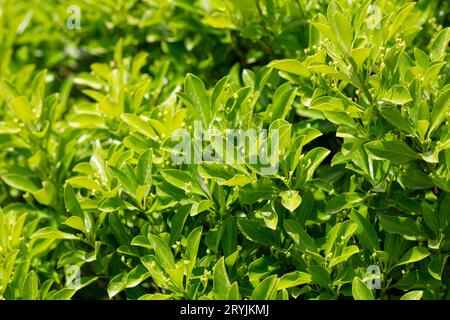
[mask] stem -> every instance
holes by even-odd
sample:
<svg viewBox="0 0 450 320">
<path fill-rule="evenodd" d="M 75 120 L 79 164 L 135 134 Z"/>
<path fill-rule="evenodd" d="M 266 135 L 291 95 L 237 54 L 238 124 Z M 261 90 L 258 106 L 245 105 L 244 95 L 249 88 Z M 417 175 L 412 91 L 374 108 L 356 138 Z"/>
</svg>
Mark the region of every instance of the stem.
<svg viewBox="0 0 450 320">
<path fill-rule="evenodd" d="M 372 96 L 371 95 L 364 81 L 363 82 L 361 77 L 357 72 L 357 67 L 356 63 L 353 58 L 349 55 L 348 58 L 350 62 L 356 78 L 360 87 L 360 88 L 363 92 L 365 96 L 368 100 L 371 105 L 373 102 Z"/>
<path fill-rule="evenodd" d="M 306 10 L 303 6 L 302 2 L 300 0 L 296 0 L 296 2 L 300 9 L 301 13 L 301 14 L 306 21 L 307 16 L 306 18 Z"/>
<path fill-rule="evenodd" d="M 363 108 L 358 104 L 355 102 L 350 98 L 344 94 L 339 90 L 338 89 L 334 90 L 333 89 L 322 75 L 319 75 L 323 81 L 323 82 L 328 88 L 331 92 L 334 92 L 341 97 L 362 111 L 364 111 L 364 108 Z"/>
</svg>

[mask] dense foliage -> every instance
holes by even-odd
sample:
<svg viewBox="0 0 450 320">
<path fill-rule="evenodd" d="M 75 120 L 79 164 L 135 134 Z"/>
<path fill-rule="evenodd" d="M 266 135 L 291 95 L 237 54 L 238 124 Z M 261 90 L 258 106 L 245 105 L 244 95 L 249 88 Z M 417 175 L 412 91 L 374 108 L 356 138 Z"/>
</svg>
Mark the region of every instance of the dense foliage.
<svg viewBox="0 0 450 320">
<path fill-rule="evenodd" d="M 0 0 L 0 299 L 421 299 L 450 299 L 450 137 L 449 1 L 443 0 L 410 2 L 401 0 L 207 0 L 73 0 Z M 174 135 L 182 129 L 194 136 L 197 125 L 223 135 L 230 130 L 267 130 L 270 134 L 257 138 L 273 143 L 270 132 L 279 132 L 278 151 L 268 162 L 277 164 L 276 172 L 267 173 L 260 164 L 240 163 L 173 161 Z M 210 147 L 219 160 L 225 158 L 224 150 L 212 137 Z"/>
</svg>

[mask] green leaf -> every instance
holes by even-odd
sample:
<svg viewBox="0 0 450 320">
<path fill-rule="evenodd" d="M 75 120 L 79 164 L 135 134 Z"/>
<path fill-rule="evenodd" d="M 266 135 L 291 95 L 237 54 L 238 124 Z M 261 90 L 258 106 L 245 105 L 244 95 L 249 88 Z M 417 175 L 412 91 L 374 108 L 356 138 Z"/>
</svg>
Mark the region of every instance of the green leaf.
<svg viewBox="0 0 450 320">
<path fill-rule="evenodd" d="M 240 218 L 236 221 L 240 230 L 244 235 L 248 239 L 255 242 L 268 246 L 277 246 L 277 240 L 276 235 L 274 231 L 259 224 L 245 219 Z"/>
<path fill-rule="evenodd" d="M 350 238 L 356 231 L 357 227 L 356 223 L 350 220 L 347 220 L 341 223 L 336 223 L 327 233 L 326 241 L 325 246 L 325 254 L 328 255 L 332 253 L 338 252 L 338 248 L 342 248 Z"/>
<path fill-rule="evenodd" d="M 241 300 L 241 297 L 239 291 L 239 287 L 237 282 L 233 282 L 230 288 L 229 289 L 228 294 L 226 300 Z"/>
<path fill-rule="evenodd" d="M 428 120 L 417 120 L 416 124 L 417 130 L 417 131 L 419 134 L 420 138 L 422 141 L 425 140 L 425 137 L 428 131 L 428 130 L 430 123 Z"/>
<path fill-rule="evenodd" d="M 33 193 L 39 190 L 39 189 L 32 181 L 25 177 L 21 175 L 15 174 L 5 174 L 1 176 L 1 177 L 5 183 L 12 187 L 22 191 Z"/>
<path fill-rule="evenodd" d="M 124 209 L 133 210 L 137 208 L 127 202 L 118 197 L 112 197 L 102 202 L 98 208 L 100 211 L 107 212 L 112 213 L 110 212 L 115 212 L 122 209 Z"/>
<path fill-rule="evenodd" d="M 356 125 L 354 121 L 350 116 L 343 112 L 325 111 L 323 111 L 323 115 L 324 115 L 326 119 L 333 123 L 340 125 L 344 125 L 348 126 L 353 127 Z"/>
<path fill-rule="evenodd" d="M 317 250 L 314 240 L 311 236 L 309 236 L 303 228 L 297 221 L 289 219 L 284 220 L 284 229 L 294 241 L 297 246 L 299 247 L 300 251 L 305 252 L 308 250 L 311 252 L 316 252 Z"/>
<path fill-rule="evenodd" d="M 60 231 L 53 227 L 46 227 L 39 230 L 32 234 L 30 238 L 33 239 L 37 239 L 66 240 L 79 240 L 79 238 L 78 237 L 71 234 Z"/>
<path fill-rule="evenodd" d="M 189 235 L 187 239 L 186 250 L 186 258 L 188 259 L 189 263 L 189 267 L 187 270 L 186 274 L 186 278 L 189 279 L 192 271 L 195 265 L 197 258 L 198 251 L 202 234 L 203 227 L 201 226 L 196 228 L 189 234 Z"/>
<path fill-rule="evenodd" d="M 214 110 L 218 110 L 221 100 L 224 95 L 225 91 L 225 87 L 229 84 L 230 78 L 230 76 L 226 75 L 228 76 L 225 76 L 215 84 L 211 97 L 211 104 Z"/>
<path fill-rule="evenodd" d="M 362 197 L 359 193 L 353 192 L 347 192 L 349 193 L 344 193 L 332 198 L 327 204 L 325 209 L 325 213 L 328 214 L 334 214 L 343 210 L 346 209 L 354 207 L 358 204 L 364 201 L 364 197 Z"/>
<path fill-rule="evenodd" d="M 237 250 L 238 243 L 237 236 L 238 238 L 237 227 L 235 220 L 235 218 L 230 216 L 224 220 L 223 228 L 222 245 L 225 257 L 227 257 L 232 254 Z"/>
<path fill-rule="evenodd" d="M 84 234 L 88 234 L 87 233 L 83 220 L 80 217 L 76 216 L 71 216 L 73 217 L 69 217 L 64 223 L 66 225 L 76 230 L 78 230 L 84 233 Z"/>
<path fill-rule="evenodd" d="M 242 186 L 247 184 L 253 182 L 253 178 L 246 175 L 238 174 L 236 175 L 234 175 L 231 179 L 224 181 L 218 181 L 219 186 L 220 185 L 227 186 Z"/>
<path fill-rule="evenodd" d="M 192 205 L 190 209 L 190 216 L 195 216 L 202 212 L 209 210 L 213 208 L 214 208 L 214 202 L 210 200 L 203 200 L 201 201 L 192 203 Z"/>
<path fill-rule="evenodd" d="M 411 11 L 414 7 L 416 3 L 412 2 L 413 3 L 407 3 L 402 6 L 392 17 L 392 22 L 390 26 L 386 35 L 386 40 L 390 40 L 399 30 L 401 28 L 405 21 L 409 16 Z"/>
<path fill-rule="evenodd" d="M 15 98 L 11 101 L 11 107 L 13 110 L 17 118 L 28 125 L 31 125 L 33 122 L 33 115 L 34 115 L 32 107 L 28 99 L 24 96 L 20 96 Z"/>
<path fill-rule="evenodd" d="M 150 234 L 149 233 L 148 237 L 151 244 L 155 251 L 156 256 L 158 260 L 158 261 L 164 269 L 166 269 L 170 270 L 175 268 L 175 261 L 172 253 L 169 247 L 162 239 L 157 236 Z"/>
<path fill-rule="evenodd" d="M 430 252 L 426 249 L 422 247 L 416 246 L 406 252 L 399 260 L 396 264 L 395 266 L 399 266 L 407 264 L 416 262 L 424 259 L 430 255 Z"/>
<path fill-rule="evenodd" d="M 384 107 L 380 107 L 380 113 L 383 117 L 384 118 L 395 127 L 399 129 L 408 133 L 413 133 L 413 131 L 412 127 L 410 123 L 405 117 L 397 108 L 390 107 L 386 107 L 382 106 Z"/>
<path fill-rule="evenodd" d="M 64 198 L 66 206 L 70 213 L 75 216 L 82 217 L 84 216 L 84 213 L 78 201 L 71 185 L 68 183 L 65 188 L 64 193 Z"/>
<path fill-rule="evenodd" d="M 428 68 L 430 61 L 430 59 L 426 53 L 418 48 L 414 48 L 414 56 L 416 61 L 421 68 L 426 69 Z"/>
<path fill-rule="evenodd" d="M 293 271 L 295 272 L 288 273 L 283 275 L 279 280 L 277 290 L 279 290 L 298 286 L 304 284 L 311 283 L 312 279 L 311 275 L 307 273 L 299 271 Z"/>
<path fill-rule="evenodd" d="M 101 100 L 99 102 L 99 109 L 105 114 L 118 119 L 121 115 L 124 110 L 123 109 L 123 104 L 113 101 L 112 97 L 106 96 Z"/>
<path fill-rule="evenodd" d="M 309 266 L 308 270 L 312 277 L 312 282 L 313 282 L 320 285 L 320 286 L 325 288 L 329 288 L 331 282 L 330 275 L 326 269 L 319 265 L 315 264 L 314 264 L 310 266 Z"/>
<path fill-rule="evenodd" d="M 98 191 L 102 189 L 100 185 L 95 181 L 92 179 L 88 177 L 80 176 L 76 176 L 66 180 L 66 183 L 68 183 L 75 187 L 80 188 L 89 189 L 94 191 Z"/>
<path fill-rule="evenodd" d="M 352 105 L 346 100 L 342 99 L 333 97 L 325 96 L 324 97 L 320 97 L 312 101 L 310 108 L 314 110 L 328 111 L 333 112 L 346 112 L 346 110 Z"/>
<path fill-rule="evenodd" d="M 248 272 L 248 276 L 250 281 L 253 285 L 254 287 L 258 284 L 260 279 L 265 276 L 270 274 L 270 272 L 275 268 L 272 266 L 273 260 L 269 258 L 267 257 L 269 256 L 264 255 L 263 256 L 255 260 L 249 264 Z"/>
<path fill-rule="evenodd" d="M 440 95 L 436 100 L 433 107 L 431 115 L 431 126 L 429 130 L 429 134 L 433 133 L 441 124 L 445 119 L 450 109 L 450 90 L 448 90 L 444 92 L 440 94 Z"/>
<path fill-rule="evenodd" d="M 139 300 L 170 300 L 172 297 L 172 295 L 164 294 L 146 294 L 136 299 Z"/>
<path fill-rule="evenodd" d="M 432 232 L 436 235 L 438 234 L 439 228 L 439 222 L 438 213 L 430 206 L 426 203 L 422 203 L 422 216 L 427 227 L 431 229 Z"/>
<path fill-rule="evenodd" d="M 137 166 L 136 167 L 136 176 L 140 185 L 149 184 L 151 184 L 152 177 L 153 153 L 153 149 L 149 149 L 140 155 Z"/>
<path fill-rule="evenodd" d="M 433 61 L 430 65 L 428 69 L 426 70 L 425 75 L 423 81 L 423 83 L 425 87 L 432 86 L 438 79 L 439 73 L 440 75 L 441 70 L 447 63 L 443 61 Z"/>
<path fill-rule="evenodd" d="M 51 299 L 54 300 L 70 300 L 76 292 L 78 290 L 73 289 L 63 288 L 55 293 L 52 297 Z"/>
<path fill-rule="evenodd" d="M 346 52 L 350 52 L 352 45 L 352 34 L 353 30 L 349 20 L 343 13 L 338 12 L 334 15 L 334 19 L 331 22 L 332 29 L 334 32 L 336 37 L 340 42 L 343 47 L 346 51 Z"/>
<path fill-rule="evenodd" d="M 107 127 L 106 124 L 106 119 L 99 115 L 93 114 L 78 114 L 72 117 L 71 117 L 68 123 L 71 127 L 76 128 L 90 129 L 101 128 L 105 129 Z"/>
<path fill-rule="evenodd" d="M 164 271 L 158 261 L 156 257 L 152 255 L 148 255 L 141 257 L 141 261 L 144 266 L 145 266 L 150 273 L 153 281 L 154 281 L 156 285 L 162 288 L 168 288 L 169 286 L 166 275 L 165 275 Z"/>
<path fill-rule="evenodd" d="M 27 277 L 24 283 L 23 282 L 22 292 L 21 296 L 23 300 L 36 300 L 38 297 L 39 293 L 38 282 L 38 278 L 35 272 L 31 271 L 32 272 L 28 273 Z"/>
<path fill-rule="evenodd" d="M 195 110 L 202 120 L 205 126 L 209 125 L 213 113 L 211 109 L 208 95 L 207 95 L 205 86 L 201 79 L 192 74 L 188 73 L 186 76 L 184 84 L 185 92 L 189 97 Z"/>
<path fill-rule="evenodd" d="M 51 182 L 47 181 L 43 181 L 42 184 L 42 188 L 38 190 L 33 193 L 34 198 L 41 204 L 43 205 L 50 206 L 54 200 L 56 195 L 56 191 L 55 187 Z"/>
<path fill-rule="evenodd" d="M 181 233 L 185 224 L 186 220 L 189 215 L 190 211 L 190 205 L 186 205 L 179 208 L 178 208 L 173 217 L 171 222 L 172 222 L 170 233 L 170 244 L 174 244 L 176 240 L 177 240 Z"/>
<path fill-rule="evenodd" d="M 54 283 L 54 279 L 48 279 L 43 282 L 39 291 L 39 299 L 41 300 L 45 300 L 47 297 L 50 290 L 50 289 Z"/>
<path fill-rule="evenodd" d="M 383 96 L 383 100 L 391 103 L 397 105 L 403 105 L 411 101 L 412 101 L 411 95 L 406 87 L 399 85 L 395 85 L 389 89 L 387 93 Z"/>
<path fill-rule="evenodd" d="M 423 295 L 423 291 L 419 290 L 415 291 L 412 291 L 405 294 L 399 299 L 401 300 L 421 300 Z"/>
<path fill-rule="evenodd" d="M 188 192 L 191 191 L 196 194 L 203 196 L 205 195 L 199 184 L 189 173 L 181 170 L 171 169 L 167 169 L 162 171 L 161 170 L 161 174 L 166 181 L 178 188 L 184 190 Z"/>
<path fill-rule="evenodd" d="M 296 60 L 290 59 L 284 59 L 282 60 L 275 60 L 270 63 L 269 63 L 268 67 L 287 72 L 295 74 L 302 77 L 307 77 L 311 76 L 307 68 L 300 62 Z"/>
<path fill-rule="evenodd" d="M 282 152 L 291 144 L 291 137 L 292 125 L 286 121 L 281 119 L 277 119 L 272 122 L 269 128 L 269 143 L 278 145 L 278 149 Z M 270 156 L 271 163 L 274 165 L 274 163 L 278 163 L 280 155 L 273 151 Z M 276 141 L 272 141 L 272 137 L 274 140 Z"/>
<path fill-rule="evenodd" d="M 291 212 L 292 212 L 300 205 L 302 200 L 298 192 L 299 191 L 290 190 L 280 193 L 280 197 L 282 198 L 281 202 L 283 206 Z"/>
<path fill-rule="evenodd" d="M 302 175 L 302 181 L 306 182 L 312 179 L 314 173 L 317 168 L 325 159 L 330 153 L 330 150 L 322 147 L 316 147 L 310 151 L 302 158 L 300 163 Z"/>
<path fill-rule="evenodd" d="M 137 286 L 151 275 L 150 274 L 142 265 L 139 265 L 129 272 L 126 278 L 127 283 L 126 284 L 126 288 L 132 288 Z"/>
<path fill-rule="evenodd" d="M 118 213 L 114 212 L 114 213 L 109 214 L 109 224 L 117 241 L 120 245 L 124 245 L 127 246 L 131 243 L 131 239 L 130 235 L 125 228 L 119 216 L 118 217 Z"/>
<path fill-rule="evenodd" d="M 134 198 L 136 197 L 135 192 L 138 188 L 137 179 L 132 168 L 127 164 L 122 167 L 122 171 L 117 168 L 112 166 L 108 166 L 109 171 L 111 176 L 115 178 L 117 178 L 120 183 L 120 186 L 123 191 L 130 195 Z"/>
<path fill-rule="evenodd" d="M 414 220 L 410 218 L 406 217 L 390 216 L 384 215 L 380 215 L 380 221 L 381 225 L 384 230 L 389 233 L 394 233 L 402 235 L 411 236 L 417 237 L 422 235 L 422 231 L 418 228 Z"/>
<path fill-rule="evenodd" d="M 431 256 L 431 260 L 428 266 L 428 270 L 431 276 L 435 279 L 441 281 L 442 279 L 442 274 L 444 271 L 449 255 L 439 254 L 434 254 L 432 255 Z"/>
<path fill-rule="evenodd" d="M 278 215 L 275 210 L 273 206 L 273 204 L 268 204 L 257 211 L 258 214 L 261 215 L 265 225 L 272 230 L 276 230 L 278 223 Z"/>
<path fill-rule="evenodd" d="M 239 189 L 239 198 L 242 204 L 252 204 L 260 201 L 267 200 L 274 198 L 278 196 L 278 191 L 270 179 L 259 179 L 256 183 L 248 184 L 243 187 Z"/>
<path fill-rule="evenodd" d="M 257 287 L 253 290 L 251 298 L 253 300 L 273 300 L 273 298 L 276 293 L 277 289 L 278 279 L 276 275 L 272 275 L 263 280 Z"/>
<path fill-rule="evenodd" d="M 152 248 L 150 241 L 149 243 L 148 237 L 146 237 L 142 235 L 139 235 L 132 239 L 131 244 L 131 245 L 138 246 L 146 248 Z"/>
<path fill-rule="evenodd" d="M 109 298 L 111 298 L 115 296 L 122 291 L 127 287 L 127 274 L 126 272 L 122 272 L 111 279 L 108 284 L 107 290 Z"/>
<path fill-rule="evenodd" d="M 16 249 L 17 250 L 12 250 L 11 252 L 7 253 L 3 261 L 2 260 L 3 267 L 1 264 L 2 270 L 2 278 L 0 278 L 0 283 L 2 286 L 2 288 L 6 288 L 9 282 L 11 277 L 13 274 L 14 268 L 18 254 L 19 254 L 20 250 Z M 0 215 L 2 212 L 0 209 Z M 1 223 L 0 226 L 1 228 Z M 0 216 L 1 219 L 1 215 Z"/>
<path fill-rule="evenodd" d="M 400 179 L 403 185 L 407 188 L 412 190 L 416 190 L 432 188 L 434 184 L 431 178 L 420 170 L 412 169 L 401 175 L 400 174 Z"/>
<path fill-rule="evenodd" d="M 121 119 L 130 126 L 133 130 L 138 132 L 146 136 L 146 137 L 154 139 L 158 137 L 156 133 L 153 129 L 150 124 L 146 123 L 143 119 L 138 116 L 137 115 L 125 113 L 121 115 Z"/>
<path fill-rule="evenodd" d="M 322 34 L 323 38 L 327 38 L 331 40 L 332 41 L 336 41 L 336 39 L 335 35 L 332 31 L 332 30 L 328 24 L 317 22 L 310 22 L 312 26 L 313 26 Z"/>
<path fill-rule="evenodd" d="M 418 159 L 418 155 L 409 147 L 403 142 L 395 141 L 382 141 L 378 140 L 365 144 L 365 149 L 369 152 L 373 159 L 380 160 L 389 160 L 394 163 L 399 165 L 407 163 L 416 159 Z"/>
<path fill-rule="evenodd" d="M 379 250 L 379 240 L 375 229 L 373 225 L 364 217 L 353 209 L 350 215 L 351 220 L 357 224 L 357 228 L 356 233 L 358 238 L 364 246 L 368 249 L 372 251 Z"/>
<path fill-rule="evenodd" d="M 0 94 L 4 99 L 10 103 L 14 98 L 20 95 L 20 94 L 14 86 L 7 80 L 3 78 L 4 79 L 0 79 Z"/>
<path fill-rule="evenodd" d="M 29 214 L 25 212 L 17 217 L 11 234 L 11 238 L 9 239 L 12 246 L 15 246 L 20 242 L 24 228 L 25 222 L 28 215 Z"/>
<path fill-rule="evenodd" d="M 365 283 L 363 283 L 361 279 L 357 277 L 355 277 L 352 282 L 352 294 L 354 299 L 357 300 L 374 300 L 374 298 L 373 294 L 369 288 L 367 287 Z"/>
<path fill-rule="evenodd" d="M 290 110 L 296 95 L 296 88 L 288 88 L 288 89 L 284 91 L 274 99 L 273 105 L 272 112 L 271 122 L 280 119 L 284 120 L 288 114 Z"/>
<path fill-rule="evenodd" d="M 352 245 L 343 249 L 341 254 L 338 256 L 331 259 L 329 264 L 329 268 L 331 268 L 341 263 L 346 261 L 352 256 L 360 252 L 360 251 L 357 245 Z"/>
<path fill-rule="evenodd" d="M 361 47 L 354 49 L 351 50 L 351 56 L 355 61 L 355 62 L 359 69 L 370 55 L 371 51 L 371 49 L 363 46 L 364 47 Z"/>
<path fill-rule="evenodd" d="M 450 27 L 449 29 L 448 27 L 443 29 L 439 32 L 431 43 L 431 58 L 432 60 L 436 60 L 441 59 L 442 55 L 444 55 L 448 47 L 448 45 L 450 38 Z"/>
<path fill-rule="evenodd" d="M 221 300 L 225 300 L 227 298 L 227 294 L 231 286 L 226 269 L 224 259 L 224 257 L 223 257 L 219 259 L 219 260 L 215 265 L 213 269 L 213 278 L 214 276 L 213 289 L 215 299 Z"/>
<path fill-rule="evenodd" d="M 395 288 L 406 291 L 416 289 L 424 289 L 431 290 L 439 288 L 442 286 L 442 282 L 435 279 L 426 271 L 422 271 L 411 269 L 407 274 L 394 285 L 394 289 Z"/>
</svg>

